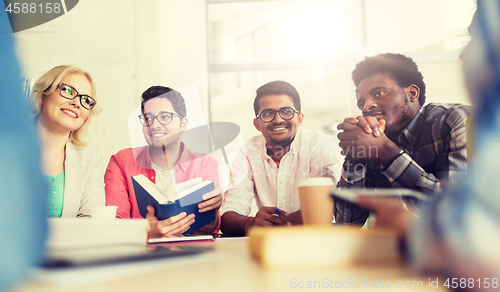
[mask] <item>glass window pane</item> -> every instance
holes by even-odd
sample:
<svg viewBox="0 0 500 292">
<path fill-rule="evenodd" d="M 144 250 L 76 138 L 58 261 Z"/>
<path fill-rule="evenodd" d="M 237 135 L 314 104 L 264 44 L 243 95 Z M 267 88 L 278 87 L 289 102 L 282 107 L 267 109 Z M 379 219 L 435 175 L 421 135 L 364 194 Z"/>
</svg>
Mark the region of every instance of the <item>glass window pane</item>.
<svg viewBox="0 0 500 292">
<path fill-rule="evenodd" d="M 256 89 L 267 82 L 275 80 L 285 80 L 295 86 L 301 95 L 305 117 L 303 126 L 327 132 L 346 117 L 358 115 L 351 75 L 354 65 L 365 57 L 387 52 L 396 52 L 410 56 L 417 62 L 426 82 L 428 102 L 467 102 L 458 55 L 470 39 L 467 30 L 476 7 L 474 0 L 284 0 L 280 1 L 258 1 L 213 3 L 208 5 L 209 41 L 209 77 L 211 104 L 211 119 L 217 121 L 231 121 L 241 126 L 246 139 L 258 133 L 253 127 L 253 101 Z"/>
</svg>

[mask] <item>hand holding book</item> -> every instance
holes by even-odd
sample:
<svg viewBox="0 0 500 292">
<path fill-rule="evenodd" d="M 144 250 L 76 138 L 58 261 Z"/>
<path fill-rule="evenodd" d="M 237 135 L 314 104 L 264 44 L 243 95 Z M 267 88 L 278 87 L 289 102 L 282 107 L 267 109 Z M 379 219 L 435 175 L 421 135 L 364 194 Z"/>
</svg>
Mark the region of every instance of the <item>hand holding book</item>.
<svg viewBox="0 0 500 292">
<path fill-rule="evenodd" d="M 198 203 L 199 212 L 201 213 L 216 209 L 218 210 L 221 207 L 222 203 L 222 192 L 218 185 L 219 184 L 215 184 L 215 188 L 214 190 L 209 192 L 202 196 L 203 202 L 199 204 Z"/>
<path fill-rule="evenodd" d="M 398 198 L 382 197 L 377 197 L 359 196 L 357 199 L 356 204 L 362 208 L 373 211 L 376 215 L 374 227 L 394 230 L 400 234 L 406 234 L 414 217 L 400 201 Z"/>
<path fill-rule="evenodd" d="M 155 209 L 151 206 L 147 206 L 148 214 L 147 212 L 146 218 L 150 224 L 150 236 L 167 235 L 175 235 L 182 234 L 187 231 L 194 222 L 195 215 L 193 214 L 187 215 L 187 212 L 182 212 L 177 215 L 168 218 L 164 220 L 159 220 L 155 215 Z"/>
<path fill-rule="evenodd" d="M 169 198 L 152 182 L 142 175 L 137 175 L 132 178 L 136 198 L 141 215 L 150 221 L 151 229 L 152 234 L 188 234 L 198 230 L 205 232 L 212 232 L 216 227 L 218 223 L 216 213 L 222 202 L 221 190 L 214 182 L 206 181 L 202 182 L 201 178 L 196 178 L 176 185 L 176 194 L 175 198 Z"/>
<path fill-rule="evenodd" d="M 204 201 L 197 205 L 199 209 L 198 212 L 202 214 L 213 212 L 217 213 L 215 220 L 199 229 L 198 230 L 199 232 L 208 234 L 217 233 L 219 225 L 220 215 L 218 215 L 218 211 L 222 204 L 223 199 L 222 195 L 222 191 L 219 187 L 216 182 L 214 190 L 209 192 L 202 196 L 202 198 Z"/>
<path fill-rule="evenodd" d="M 375 213 L 374 222 L 375 227 L 393 229 L 402 234 L 406 232 L 413 218 L 417 216 L 418 209 L 410 204 L 406 204 L 406 200 L 421 202 L 428 202 L 431 198 L 427 195 L 412 189 L 396 188 L 384 188 L 380 189 L 366 188 L 335 188 L 331 193 L 332 198 L 337 201 L 345 201 L 353 204 L 360 208 L 371 211 Z"/>
</svg>

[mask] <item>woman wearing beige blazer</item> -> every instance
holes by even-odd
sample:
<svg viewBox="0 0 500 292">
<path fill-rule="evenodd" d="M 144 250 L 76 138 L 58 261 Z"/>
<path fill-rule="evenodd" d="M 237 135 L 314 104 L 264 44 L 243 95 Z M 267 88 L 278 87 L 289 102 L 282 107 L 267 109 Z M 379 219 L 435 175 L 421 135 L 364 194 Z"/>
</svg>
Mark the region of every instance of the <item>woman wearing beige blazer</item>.
<svg viewBox="0 0 500 292">
<path fill-rule="evenodd" d="M 63 65 L 55 67 L 48 71 L 35 82 L 31 99 L 31 103 L 37 117 L 37 128 L 41 144 L 42 169 L 47 179 L 49 186 L 49 217 L 81 217 L 90 216 L 90 209 L 94 206 L 104 206 L 105 202 L 102 155 L 98 147 L 88 143 L 85 139 L 90 121 L 102 111 L 96 106 L 95 87 L 90 74 L 74 66 Z"/>
</svg>

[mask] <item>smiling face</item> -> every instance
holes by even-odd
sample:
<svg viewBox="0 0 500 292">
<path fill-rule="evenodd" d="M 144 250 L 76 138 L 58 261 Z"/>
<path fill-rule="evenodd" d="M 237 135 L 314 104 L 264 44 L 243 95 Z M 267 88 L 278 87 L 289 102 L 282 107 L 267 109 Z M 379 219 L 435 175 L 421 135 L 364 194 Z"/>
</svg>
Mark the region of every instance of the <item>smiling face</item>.
<svg viewBox="0 0 500 292">
<path fill-rule="evenodd" d="M 72 100 L 67 99 L 61 96 L 59 87 L 55 91 L 48 95 L 43 95 L 42 100 L 42 107 L 38 119 L 41 124 L 51 131 L 66 133 L 79 129 L 88 117 L 89 111 L 81 106 L 79 97 Z M 92 88 L 90 83 L 84 75 L 77 73 L 73 73 L 62 78 L 61 82 L 69 85 L 75 88 L 79 94 L 90 95 L 92 94 Z"/>
<path fill-rule="evenodd" d="M 167 125 L 163 125 L 159 123 L 158 119 L 156 119 L 148 126 L 143 126 L 143 133 L 146 141 L 151 148 L 169 148 L 175 145 L 179 144 L 182 132 L 187 128 L 187 118 L 181 118 L 178 116 L 173 116 L 172 121 Z M 174 109 L 170 101 L 166 98 L 156 97 L 158 98 L 153 98 L 144 103 L 144 113 L 150 115 L 156 116 L 163 112 L 177 113 Z"/>
<path fill-rule="evenodd" d="M 289 120 L 282 119 L 278 112 L 276 114 L 274 120 L 268 123 L 263 122 L 260 118 L 254 118 L 254 127 L 262 133 L 266 140 L 266 145 L 273 147 L 280 146 L 284 147 L 289 145 L 293 140 L 297 132 L 298 128 L 302 123 L 303 119 L 303 113 L 295 114 L 293 118 Z M 292 100 L 288 95 L 280 94 L 282 95 L 271 95 L 263 96 L 259 101 L 259 115 L 262 111 L 270 109 L 277 111 L 286 107 L 296 109 Z"/>
<path fill-rule="evenodd" d="M 386 128 L 385 133 L 388 135 L 399 134 L 403 129 L 413 118 L 417 113 L 420 108 L 420 104 L 418 100 L 420 89 L 415 85 L 411 85 L 405 88 L 400 87 L 390 76 L 388 73 L 377 73 L 361 81 L 357 89 L 357 106 L 361 109 L 363 116 L 375 116 L 378 120 L 383 119 L 386 121 Z"/>
</svg>

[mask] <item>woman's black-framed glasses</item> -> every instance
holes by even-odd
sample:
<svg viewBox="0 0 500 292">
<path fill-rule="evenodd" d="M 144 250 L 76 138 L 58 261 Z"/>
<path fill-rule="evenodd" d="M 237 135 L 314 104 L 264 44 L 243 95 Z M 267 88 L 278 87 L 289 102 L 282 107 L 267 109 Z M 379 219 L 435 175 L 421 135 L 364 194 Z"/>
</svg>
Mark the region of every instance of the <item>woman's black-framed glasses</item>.
<svg viewBox="0 0 500 292">
<path fill-rule="evenodd" d="M 85 109 L 90 110 L 96 105 L 97 102 L 91 97 L 92 96 L 79 94 L 75 88 L 69 85 L 63 83 L 58 86 L 60 90 L 60 95 L 65 98 L 70 100 L 74 100 L 76 97 L 80 97 L 79 98 L 80 103 Z"/>
<path fill-rule="evenodd" d="M 283 120 L 290 120 L 294 117 L 295 113 L 299 113 L 300 112 L 290 107 L 284 107 L 279 110 L 275 110 L 269 109 L 263 110 L 258 116 L 257 114 L 257 118 L 260 118 L 263 122 L 268 123 L 274 120 L 276 116 L 277 111 Z"/>
<path fill-rule="evenodd" d="M 175 113 L 169 112 L 160 112 L 159 114 L 155 116 L 151 114 L 146 114 L 140 115 L 138 116 L 140 121 L 142 125 L 147 126 L 149 126 L 153 124 L 155 119 L 157 119 L 159 123 L 163 125 L 167 125 L 171 123 L 173 119 L 174 116 L 177 116 L 182 119 L 183 118 L 182 116 Z"/>
</svg>

